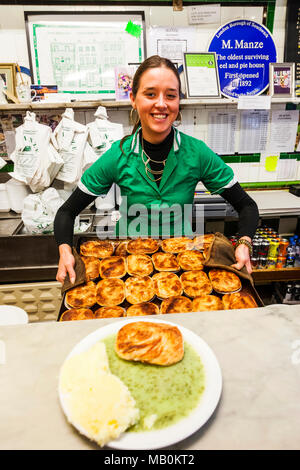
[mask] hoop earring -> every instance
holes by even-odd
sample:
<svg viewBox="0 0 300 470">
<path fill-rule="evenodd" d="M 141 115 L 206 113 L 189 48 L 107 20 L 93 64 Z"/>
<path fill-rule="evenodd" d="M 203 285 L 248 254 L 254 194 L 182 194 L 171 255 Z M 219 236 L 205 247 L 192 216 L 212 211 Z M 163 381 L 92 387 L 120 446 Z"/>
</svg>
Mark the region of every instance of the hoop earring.
<svg viewBox="0 0 300 470">
<path fill-rule="evenodd" d="M 176 128 L 177 127 L 182 123 L 182 113 L 179 111 L 178 115 L 176 119 L 173 124 Z"/>
<path fill-rule="evenodd" d="M 139 121 L 139 116 L 137 110 L 135 108 L 131 108 L 130 115 L 130 120 L 132 125 L 135 126 Z M 136 114 L 135 119 L 133 115 L 133 114 L 135 112 Z"/>
</svg>

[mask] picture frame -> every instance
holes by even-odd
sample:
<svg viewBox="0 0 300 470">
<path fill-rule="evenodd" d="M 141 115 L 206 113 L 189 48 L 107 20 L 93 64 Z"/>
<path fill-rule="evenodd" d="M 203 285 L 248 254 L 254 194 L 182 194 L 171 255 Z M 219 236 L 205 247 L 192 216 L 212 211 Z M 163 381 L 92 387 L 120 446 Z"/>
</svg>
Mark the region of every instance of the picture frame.
<svg viewBox="0 0 300 470">
<path fill-rule="evenodd" d="M 187 98 L 220 98 L 221 96 L 217 60 L 217 54 L 214 52 L 183 52 L 183 63 L 186 86 L 186 92 Z"/>
<path fill-rule="evenodd" d="M 16 64 L 14 63 L 0 63 L 0 76 L 4 84 L 4 88 L 6 89 L 8 94 L 8 98 L 11 99 L 10 96 L 16 97 Z"/>
<path fill-rule="evenodd" d="M 295 63 L 283 62 L 285 63 L 269 63 L 269 81 L 270 95 L 273 97 L 294 97 L 295 81 Z"/>
</svg>

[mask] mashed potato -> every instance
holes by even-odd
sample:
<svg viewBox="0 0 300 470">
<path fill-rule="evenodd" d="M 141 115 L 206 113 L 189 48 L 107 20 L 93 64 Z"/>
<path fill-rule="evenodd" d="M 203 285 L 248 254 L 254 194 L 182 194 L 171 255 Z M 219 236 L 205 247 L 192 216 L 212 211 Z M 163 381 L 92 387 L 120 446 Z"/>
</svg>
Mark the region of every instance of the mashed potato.
<svg viewBox="0 0 300 470">
<path fill-rule="evenodd" d="M 98 342 L 87 351 L 73 356 L 65 361 L 60 374 L 59 387 L 64 409 L 68 419 L 82 434 L 95 441 L 102 447 L 109 441 L 117 438 L 130 426 L 136 423 L 139 418 L 139 411 L 126 385 L 116 376 L 110 372 L 105 346 L 102 342 Z"/>
</svg>

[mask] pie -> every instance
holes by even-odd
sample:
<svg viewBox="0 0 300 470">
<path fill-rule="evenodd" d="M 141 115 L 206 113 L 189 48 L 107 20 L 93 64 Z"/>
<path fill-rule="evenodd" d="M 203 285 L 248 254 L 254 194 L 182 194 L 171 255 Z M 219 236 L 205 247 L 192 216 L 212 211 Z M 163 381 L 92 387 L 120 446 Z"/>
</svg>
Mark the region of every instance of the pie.
<svg viewBox="0 0 300 470">
<path fill-rule="evenodd" d="M 137 304 L 145 302 L 152 300 L 155 294 L 154 287 L 152 279 L 148 276 L 134 276 L 128 278 L 125 282 L 125 287 L 126 299 L 129 303 L 133 304 Z"/>
<path fill-rule="evenodd" d="M 118 305 L 122 303 L 125 299 L 125 286 L 124 282 L 120 279 L 114 278 L 108 278 L 102 280 L 97 283 L 96 290 L 96 299 L 97 303 L 101 306 L 105 306 L 109 307 Z"/>
<path fill-rule="evenodd" d="M 128 241 L 124 241 L 117 243 L 115 249 L 115 255 L 120 256 L 126 256 L 128 254 L 127 251 L 127 247 Z"/>
<path fill-rule="evenodd" d="M 180 267 L 177 260 L 175 255 L 171 253 L 169 253 L 157 252 L 152 255 L 152 259 L 154 266 L 157 271 L 179 271 Z"/>
<path fill-rule="evenodd" d="M 198 311 L 219 310 L 223 310 L 224 306 L 222 300 L 218 297 L 214 295 L 211 295 L 203 294 L 198 296 L 193 299 L 193 311 L 197 312 Z"/>
<path fill-rule="evenodd" d="M 177 253 L 188 250 L 192 250 L 193 248 L 193 241 L 187 237 L 173 237 L 175 238 L 164 239 L 161 244 L 161 247 L 163 251 L 173 253 Z"/>
<path fill-rule="evenodd" d="M 67 310 L 62 313 L 62 314 L 59 321 L 69 321 L 80 320 L 91 319 L 95 318 L 93 313 L 91 309 L 85 308 L 74 308 Z"/>
<path fill-rule="evenodd" d="M 126 269 L 125 258 L 120 256 L 111 256 L 105 258 L 100 261 L 100 276 L 103 278 L 122 278 L 126 273 Z"/>
<path fill-rule="evenodd" d="M 182 296 L 175 296 L 169 298 L 162 301 L 160 309 L 160 313 L 164 314 L 173 313 L 181 313 L 192 312 L 193 310 L 193 305 L 192 300 L 186 297 Z"/>
<path fill-rule="evenodd" d="M 93 256 L 99 258 L 104 258 L 113 254 L 114 250 L 114 246 L 112 242 L 107 240 L 94 240 L 90 241 L 87 241 L 81 244 L 80 249 L 80 254 L 84 256 Z"/>
<path fill-rule="evenodd" d="M 96 285 L 93 281 L 88 281 L 87 283 L 71 289 L 66 292 L 66 297 L 65 297 L 67 304 L 71 307 L 75 308 L 88 307 L 92 307 L 96 302 Z"/>
<path fill-rule="evenodd" d="M 183 270 L 202 270 L 203 268 L 203 264 L 204 258 L 203 254 L 199 251 L 193 250 L 189 250 L 181 252 L 177 256 L 177 260 L 180 266 Z"/>
<path fill-rule="evenodd" d="M 222 269 L 214 269 L 209 270 L 209 277 L 211 281 L 214 290 L 219 293 L 230 293 L 238 291 L 242 286 L 240 278 L 233 272 Z"/>
<path fill-rule="evenodd" d="M 185 294 L 193 298 L 198 296 L 202 294 L 210 294 L 212 291 L 212 286 L 210 281 L 207 275 L 204 271 L 198 270 L 193 271 L 187 271 L 182 274 L 180 278 Z"/>
<path fill-rule="evenodd" d="M 249 293 L 245 292 L 237 292 L 235 293 L 227 294 L 223 295 L 222 299 L 224 306 L 226 310 L 232 309 L 257 308 L 257 304 L 254 299 Z"/>
<path fill-rule="evenodd" d="M 127 310 L 127 316 L 152 315 L 159 314 L 159 307 L 155 304 L 151 302 L 145 302 L 139 304 L 131 305 Z"/>
<path fill-rule="evenodd" d="M 210 247 L 211 244 L 213 243 L 215 236 L 214 234 L 202 234 L 204 235 L 200 235 L 196 236 L 193 240 L 194 246 L 194 248 L 202 251 Z"/>
<path fill-rule="evenodd" d="M 159 248 L 159 243 L 157 240 L 149 238 L 139 238 L 134 240 L 130 240 L 127 245 L 127 249 L 128 253 L 133 254 L 151 254 L 156 252 Z"/>
<path fill-rule="evenodd" d="M 161 299 L 165 299 L 169 297 L 181 295 L 183 291 L 183 287 L 179 278 L 175 273 L 169 272 L 160 272 L 155 274 L 154 274 L 152 278 L 156 295 Z"/>
<path fill-rule="evenodd" d="M 184 355 L 184 345 L 182 335 L 179 329 L 175 326 L 163 323 L 149 322 L 144 321 L 142 322 L 131 322 L 122 327 L 117 334 L 115 345 L 115 350 L 118 356 L 123 359 L 137 361 L 165 366 L 171 365 L 180 361 Z"/>
<path fill-rule="evenodd" d="M 92 256 L 81 256 L 82 261 L 83 260 L 85 267 L 86 273 L 86 277 L 87 281 L 89 281 L 95 279 L 99 277 L 100 269 L 100 259 Z"/>
<path fill-rule="evenodd" d="M 127 270 L 128 274 L 135 276 L 149 276 L 153 271 L 153 264 L 151 259 L 150 256 L 143 254 L 131 254 L 133 255 L 129 255 L 126 259 L 127 266 Z"/>
<path fill-rule="evenodd" d="M 111 307 L 101 307 L 96 310 L 94 314 L 95 318 L 105 318 L 120 317 L 124 316 L 125 310 L 125 309 L 119 306 L 113 306 Z"/>
</svg>

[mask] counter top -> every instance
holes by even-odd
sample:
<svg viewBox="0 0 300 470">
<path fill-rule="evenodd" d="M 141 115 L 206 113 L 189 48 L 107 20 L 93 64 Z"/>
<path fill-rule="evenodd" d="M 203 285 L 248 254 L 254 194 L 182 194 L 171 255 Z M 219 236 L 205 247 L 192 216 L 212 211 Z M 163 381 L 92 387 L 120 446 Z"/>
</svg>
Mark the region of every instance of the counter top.
<svg viewBox="0 0 300 470">
<path fill-rule="evenodd" d="M 223 388 L 219 405 L 207 423 L 190 437 L 168 448 L 181 450 L 214 449 L 299 449 L 300 421 L 300 310 L 298 306 L 273 305 L 263 308 L 226 311 L 160 315 L 155 317 L 181 325 L 197 333 L 213 350 L 220 364 L 223 377 Z M 57 391 L 59 370 L 68 353 L 85 336 L 99 328 L 120 319 L 100 319 L 60 323 L 52 322 L 0 327 L 0 388 L 1 392 L 0 411 L 0 449 L 98 449 L 97 445 L 80 436 L 74 428 L 68 424 L 60 407 Z"/>
</svg>

